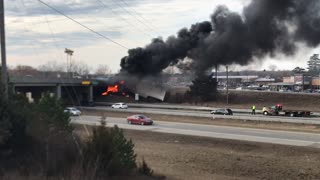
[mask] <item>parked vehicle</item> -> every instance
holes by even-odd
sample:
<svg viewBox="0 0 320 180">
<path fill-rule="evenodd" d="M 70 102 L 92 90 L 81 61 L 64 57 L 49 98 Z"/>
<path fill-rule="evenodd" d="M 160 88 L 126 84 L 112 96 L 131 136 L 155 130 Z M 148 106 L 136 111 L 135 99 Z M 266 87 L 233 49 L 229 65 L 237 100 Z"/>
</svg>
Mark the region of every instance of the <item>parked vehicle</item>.
<svg viewBox="0 0 320 180">
<path fill-rule="evenodd" d="M 150 118 L 144 115 L 133 115 L 128 117 L 127 116 L 127 120 L 128 124 L 134 124 L 147 125 L 151 125 L 153 124 L 153 120 Z"/>
<path fill-rule="evenodd" d="M 65 113 L 68 113 L 72 116 L 80 116 L 81 115 L 81 111 L 78 109 L 74 107 L 66 107 L 64 110 Z"/>
<path fill-rule="evenodd" d="M 128 105 L 124 103 L 116 103 L 114 104 L 110 107 L 117 109 L 127 109 L 128 107 Z"/>
<path fill-rule="evenodd" d="M 316 89 L 318 90 L 314 90 L 314 93 L 320 93 L 320 89 Z"/>
<path fill-rule="evenodd" d="M 211 114 L 220 115 L 233 115 L 233 113 L 231 109 L 227 108 L 221 108 L 223 109 L 218 109 L 211 111 Z"/>
<path fill-rule="evenodd" d="M 277 105 L 269 107 L 263 107 L 263 110 L 262 108 L 263 115 L 281 115 L 293 117 L 307 117 L 311 115 L 311 113 L 310 111 L 294 110 L 283 110 L 283 106 L 281 104 L 277 104 Z"/>
</svg>

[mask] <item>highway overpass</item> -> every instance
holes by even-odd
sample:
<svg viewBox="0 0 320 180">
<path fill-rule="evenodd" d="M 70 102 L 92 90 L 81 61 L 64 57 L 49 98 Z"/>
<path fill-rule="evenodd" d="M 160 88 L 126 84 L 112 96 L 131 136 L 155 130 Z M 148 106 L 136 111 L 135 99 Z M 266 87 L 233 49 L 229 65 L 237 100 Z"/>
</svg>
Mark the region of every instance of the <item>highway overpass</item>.
<svg viewBox="0 0 320 180">
<path fill-rule="evenodd" d="M 88 79 L 68 78 L 45 78 L 25 77 L 13 78 L 11 77 L 9 81 L 10 86 L 13 92 L 20 94 L 25 94 L 35 101 L 38 101 L 45 93 L 49 93 L 56 96 L 58 98 L 64 100 L 70 104 L 79 105 L 90 104 L 94 102 L 94 99 L 101 95 L 102 92 L 105 91 L 107 85 L 109 84 L 105 81 L 100 81 Z"/>
</svg>

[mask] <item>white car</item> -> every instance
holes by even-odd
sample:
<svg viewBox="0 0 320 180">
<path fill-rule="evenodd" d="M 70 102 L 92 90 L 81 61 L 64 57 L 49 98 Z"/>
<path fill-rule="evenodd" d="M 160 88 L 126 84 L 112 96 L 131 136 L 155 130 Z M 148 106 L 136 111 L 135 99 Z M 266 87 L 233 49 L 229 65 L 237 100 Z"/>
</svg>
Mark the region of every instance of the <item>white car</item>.
<svg viewBox="0 0 320 180">
<path fill-rule="evenodd" d="M 72 116 L 80 116 L 81 115 L 81 111 L 78 109 L 74 107 L 68 107 L 63 110 L 65 111 L 63 112 L 68 113 Z"/>
<path fill-rule="evenodd" d="M 110 107 L 117 109 L 127 109 L 128 107 L 128 105 L 124 103 L 116 103 L 114 104 Z"/>
</svg>

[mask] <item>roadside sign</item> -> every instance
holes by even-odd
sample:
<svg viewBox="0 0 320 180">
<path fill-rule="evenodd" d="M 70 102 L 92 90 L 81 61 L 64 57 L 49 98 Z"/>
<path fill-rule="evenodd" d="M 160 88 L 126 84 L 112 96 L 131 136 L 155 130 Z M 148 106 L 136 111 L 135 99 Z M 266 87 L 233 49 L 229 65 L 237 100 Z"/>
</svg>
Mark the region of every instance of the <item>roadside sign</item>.
<svg viewBox="0 0 320 180">
<path fill-rule="evenodd" d="M 90 85 L 91 83 L 91 81 L 82 81 L 81 84 L 84 85 Z"/>
</svg>

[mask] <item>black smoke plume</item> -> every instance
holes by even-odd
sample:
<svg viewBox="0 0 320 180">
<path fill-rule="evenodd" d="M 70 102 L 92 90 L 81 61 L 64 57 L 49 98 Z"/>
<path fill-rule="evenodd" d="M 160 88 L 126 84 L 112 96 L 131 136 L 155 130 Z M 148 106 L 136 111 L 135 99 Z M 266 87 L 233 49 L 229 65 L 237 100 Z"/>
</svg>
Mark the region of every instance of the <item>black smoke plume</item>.
<svg viewBox="0 0 320 180">
<path fill-rule="evenodd" d="M 121 58 L 121 71 L 126 73 L 143 76 L 159 74 L 164 69 L 171 65 L 175 65 L 187 58 L 192 60 L 192 67 L 195 73 L 201 74 L 216 65 L 223 65 L 235 63 L 242 65 L 246 65 L 255 57 L 260 58 L 267 55 L 273 56 L 278 53 L 282 53 L 286 55 L 294 55 L 297 48 L 296 44 L 301 42 L 310 47 L 315 47 L 319 45 L 320 41 L 320 0 L 253 0 L 250 4 L 244 8 L 241 14 L 230 11 L 226 6 L 218 6 L 211 16 L 211 21 L 206 21 L 194 24 L 189 29 L 185 28 L 180 30 L 176 36 L 171 36 L 165 41 L 160 38 L 153 39 L 152 42 L 143 48 L 130 49 L 127 56 Z"/>
</svg>

